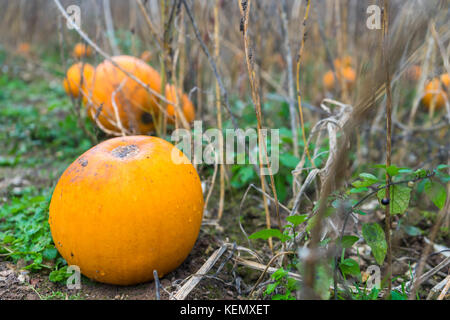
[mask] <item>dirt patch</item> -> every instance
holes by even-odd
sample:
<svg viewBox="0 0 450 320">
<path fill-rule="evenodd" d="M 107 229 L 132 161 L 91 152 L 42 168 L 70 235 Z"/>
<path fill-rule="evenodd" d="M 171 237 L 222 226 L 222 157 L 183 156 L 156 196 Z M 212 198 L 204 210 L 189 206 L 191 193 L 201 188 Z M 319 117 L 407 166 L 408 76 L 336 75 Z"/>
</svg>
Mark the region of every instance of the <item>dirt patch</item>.
<svg viewBox="0 0 450 320">
<path fill-rule="evenodd" d="M 154 281 L 132 286 L 123 286 L 109 285 L 95 282 L 82 276 L 81 290 L 69 289 L 63 284 L 50 282 L 47 273 L 43 271 L 34 273 L 25 273 L 18 270 L 16 266 L 9 262 L 0 259 L 0 300 L 25 300 L 48 299 L 85 299 L 92 300 L 96 299 L 137 300 L 156 299 L 155 285 Z M 217 239 L 202 231 L 191 253 L 181 266 L 161 279 L 161 299 L 169 299 L 169 293 L 176 291 L 181 282 L 199 269 L 219 245 Z M 188 299 L 232 299 L 236 297 L 235 293 L 227 288 L 222 288 L 221 281 L 207 279 L 201 281 L 199 285 L 189 294 Z"/>
</svg>

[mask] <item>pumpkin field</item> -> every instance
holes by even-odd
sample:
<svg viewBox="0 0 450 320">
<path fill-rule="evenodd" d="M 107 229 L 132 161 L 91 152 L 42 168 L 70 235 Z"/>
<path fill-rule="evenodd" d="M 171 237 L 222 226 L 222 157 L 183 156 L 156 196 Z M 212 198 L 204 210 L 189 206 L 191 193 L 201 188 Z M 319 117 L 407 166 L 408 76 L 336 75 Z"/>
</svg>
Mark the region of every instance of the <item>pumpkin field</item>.
<svg viewBox="0 0 450 320">
<path fill-rule="evenodd" d="M 447 0 L 65 0 L 0 0 L 0 300 L 450 300 L 450 6 Z"/>
</svg>

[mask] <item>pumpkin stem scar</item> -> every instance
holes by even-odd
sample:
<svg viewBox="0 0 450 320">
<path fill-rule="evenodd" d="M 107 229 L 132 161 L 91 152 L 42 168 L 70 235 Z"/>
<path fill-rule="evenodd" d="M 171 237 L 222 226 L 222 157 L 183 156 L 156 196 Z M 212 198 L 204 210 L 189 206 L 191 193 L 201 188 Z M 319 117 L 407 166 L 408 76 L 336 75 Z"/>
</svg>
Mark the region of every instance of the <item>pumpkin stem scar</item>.
<svg viewBox="0 0 450 320">
<path fill-rule="evenodd" d="M 139 149 L 137 145 L 131 144 L 133 145 L 120 146 L 112 150 L 111 153 L 113 156 L 122 159 L 129 158 L 135 155 L 139 152 Z"/>
</svg>

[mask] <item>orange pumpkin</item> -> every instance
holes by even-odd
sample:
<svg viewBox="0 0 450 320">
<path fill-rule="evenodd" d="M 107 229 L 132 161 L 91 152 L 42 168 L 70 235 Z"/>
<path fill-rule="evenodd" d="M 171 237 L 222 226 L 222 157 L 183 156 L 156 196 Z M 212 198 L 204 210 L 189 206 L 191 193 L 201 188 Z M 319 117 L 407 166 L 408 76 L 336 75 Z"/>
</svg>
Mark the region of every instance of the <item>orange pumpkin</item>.
<svg viewBox="0 0 450 320">
<path fill-rule="evenodd" d="M 149 62 L 150 62 L 152 57 L 152 53 L 149 51 L 147 50 L 143 52 L 142 53 L 140 57 L 141 59 L 142 60 L 148 63 Z"/>
<path fill-rule="evenodd" d="M 30 44 L 26 42 L 21 42 L 17 47 L 17 53 L 21 54 L 22 55 L 28 55 L 30 52 Z"/>
<path fill-rule="evenodd" d="M 443 85 L 448 88 L 450 87 L 450 75 L 447 73 L 440 75 L 440 79 Z"/>
<path fill-rule="evenodd" d="M 356 78 L 356 74 L 353 68 L 349 66 L 345 67 L 341 70 L 342 77 L 343 77 L 346 84 L 349 88 L 351 88 L 355 82 Z"/>
<path fill-rule="evenodd" d="M 119 133 L 121 133 L 119 119 L 122 127 L 132 133 L 147 133 L 154 129 L 152 114 L 156 115 L 159 111 L 156 97 L 151 94 L 141 85 L 116 67 L 110 61 L 106 60 L 97 66 L 95 74 L 91 81 L 87 83 L 89 100 L 85 100 L 89 116 L 93 119 L 97 112 L 100 112 L 97 119 L 102 126 L 108 130 Z M 116 56 L 111 59 L 125 70 L 130 73 L 156 91 L 161 93 L 161 78 L 157 71 L 143 61 L 135 57 L 129 56 Z M 117 110 L 117 117 L 113 102 L 113 97 Z"/>
<path fill-rule="evenodd" d="M 129 285 L 145 282 L 153 279 L 153 270 L 157 270 L 160 277 L 164 276 L 179 266 L 186 258 L 192 249 L 198 236 L 201 224 L 204 204 L 200 179 L 195 169 L 183 153 L 167 141 L 156 137 L 144 136 L 128 136 L 115 138 L 102 142 L 82 155 L 66 169 L 55 187 L 50 204 L 49 222 L 52 235 L 56 247 L 69 265 L 78 265 L 82 274 L 99 282 L 121 285 Z M 175 162 L 173 157 L 178 157 L 183 163 Z"/>
<path fill-rule="evenodd" d="M 183 94 L 179 88 L 178 93 L 178 99 L 181 99 L 181 103 L 180 103 L 182 111 L 187 121 L 188 122 L 192 122 L 195 118 L 195 111 L 194 106 L 190 100 L 187 94 Z M 168 122 L 170 123 L 174 123 L 175 117 L 175 104 L 177 100 L 176 92 L 175 90 L 175 86 L 168 84 L 167 83 L 166 88 L 165 96 L 166 94 L 166 99 L 174 104 L 167 104 Z"/>
<path fill-rule="evenodd" d="M 136 134 L 146 134 L 154 129 L 154 121 L 153 116 L 157 116 L 161 112 L 158 103 L 159 99 L 134 80 L 129 77 L 110 62 L 106 60 L 96 68 L 95 76 L 87 83 L 88 93 L 90 100 L 86 98 L 85 103 L 87 107 L 89 116 L 93 119 L 98 114 L 97 120 L 104 128 L 113 132 L 120 133 L 120 125 L 129 132 Z M 123 69 L 132 74 L 146 84 L 156 92 L 161 93 L 161 78 L 158 72 L 143 61 L 135 57 L 129 56 L 118 56 L 111 59 L 115 62 L 120 65 Z M 194 107 L 187 95 L 179 91 L 179 95 L 182 100 L 181 103 L 184 114 L 189 123 L 195 118 L 195 112 Z M 175 90 L 173 86 L 168 84 L 166 87 L 166 99 L 174 103 L 176 102 Z M 175 114 L 175 109 L 173 105 L 167 104 L 167 111 L 169 116 L 168 122 L 173 124 L 173 118 Z M 117 116 L 113 101 L 113 97 L 117 110 Z"/>
<path fill-rule="evenodd" d="M 353 60 L 351 56 L 344 56 L 342 59 L 338 58 L 337 57 L 334 61 L 334 66 L 336 69 L 340 69 L 344 67 L 349 67 L 353 64 Z"/>
<path fill-rule="evenodd" d="M 332 70 L 328 70 L 323 77 L 322 81 L 324 86 L 326 90 L 330 91 L 334 88 L 335 84 L 335 78 Z"/>
<path fill-rule="evenodd" d="M 337 77 L 339 81 L 343 78 L 345 84 L 348 90 L 352 88 L 355 82 L 356 78 L 356 74 L 353 68 L 349 66 L 344 67 L 336 68 Z M 335 78 L 333 72 L 330 70 L 324 74 L 322 81 L 324 87 L 329 91 L 333 89 L 335 85 Z"/>
<path fill-rule="evenodd" d="M 434 79 L 428 82 L 425 87 L 424 91 L 424 95 L 422 98 L 422 102 L 424 106 L 429 110 L 434 103 L 435 109 L 439 109 L 444 107 L 447 99 L 447 95 L 442 89 L 440 81 L 438 78 L 434 78 Z"/>
<path fill-rule="evenodd" d="M 94 68 L 91 64 L 79 62 L 71 66 L 68 70 L 64 79 L 63 84 L 65 90 L 67 94 L 73 96 L 74 98 L 78 98 L 80 94 L 80 84 L 83 91 L 85 91 L 86 83 L 91 80 L 94 73 Z M 83 75 L 83 78 L 80 76 Z"/>
<path fill-rule="evenodd" d="M 91 47 L 84 43 L 77 43 L 74 47 L 73 52 L 73 56 L 78 59 L 80 59 L 84 57 L 88 57 L 92 55 L 93 51 Z"/>
</svg>

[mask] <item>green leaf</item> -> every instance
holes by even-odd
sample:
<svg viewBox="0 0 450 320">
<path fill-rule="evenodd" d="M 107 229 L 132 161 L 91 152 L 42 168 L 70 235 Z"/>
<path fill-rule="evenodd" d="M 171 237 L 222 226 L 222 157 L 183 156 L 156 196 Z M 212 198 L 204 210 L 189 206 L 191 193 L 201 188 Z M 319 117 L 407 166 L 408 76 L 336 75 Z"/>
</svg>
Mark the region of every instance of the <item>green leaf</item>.
<svg viewBox="0 0 450 320">
<path fill-rule="evenodd" d="M 15 239 L 13 236 L 9 235 L 5 235 L 5 237 L 3 239 L 3 243 L 8 244 L 12 243 Z"/>
<path fill-rule="evenodd" d="M 282 268 L 277 269 L 271 276 L 274 280 L 280 280 L 285 277 L 288 273 L 285 269 L 281 267 Z"/>
<path fill-rule="evenodd" d="M 366 192 L 368 191 L 368 188 L 366 187 L 361 187 L 357 188 L 354 188 L 350 189 L 350 193 L 353 194 L 357 193 Z"/>
<path fill-rule="evenodd" d="M 43 257 L 47 260 L 52 260 L 56 258 L 58 253 L 57 249 L 53 248 L 46 248 L 43 252 Z"/>
<path fill-rule="evenodd" d="M 303 223 L 308 217 L 308 215 L 306 214 L 302 215 L 295 215 L 289 216 L 285 219 L 293 225 L 293 228 L 295 228 L 299 225 Z"/>
<path fill-rule="evenodd" d="M 413 226 L 405 225 L 407 226 L 403 226 L 404 231 L 410 236 L 418 236 L 423 234 L 423 231 L 420 229 L 414 226 Z"/>
<path fill-rule="evenodd" d="M 282 165 L 292 169 L 295 169 L 297 165 L 300 161 L 300 159 L 289 153 L 282 153 L 280 156 L 280 161 L 282 164 Z"/>
<path fill-rule="evenodd" d="M 373 255 L 376 261 L 381 266 L 384 260 L 387 250 L 387 244 L 385 238 L 385 234 L 383 230 L 378 223 L 367 223 L 362 225 L 362 231 L 363 237 L 372 250 Z"/>
<path fill-rule="evenodd" d="M 349 248 L 360 239 L 356 236 L 346 235 L 347 236 L 343 236 L 341 244 L 342 248 L 346 248 L 345 249 Z"/>
<path fill-rule="evenodd" d="M 415 173 L 417 177 L 422 178 L 426 176 L 427 175 L 427 171 L 424 169 L 419 169 L 414 172 Z"/>
<path fill-rule="evenodd" d="M 395 290 L 392 290 L 391 293 L 391 300 L 407 300 L 407 295 L 405 294 L 403 294 Z"/>
<path fill-rule="evenodd" d="M 269 284 L 266 289 L 265 292 L 266 295 L 273 293 L 274 289 L 275 290 L 279 284 L 278 280 L 277 282 Z"/>
<path fill-rule="evenodd" d="M 352 259 L 349 258 L 344 260 L 339 264 L 339 266 L 343 274 L 345 275 L 360 276 L 361 274 L 360 268 L 358 262 Z"/>
<path fill-rule="evenodd" d="M 63 267 L 61 269 L 52 271 L 49 275 L 49 280 L 53 282 L 62 282 L 66 280 L 70 277 L 71 273 L 68 273 L 67 270 L 67 266 Z"/>
<path fill-rule="evenodd" d="M 409 205 L 411 189 L 409 187 L 398 185 L 390 185 L 390 214 L 401 214 L 405 212 Z M 386 196 L 386 189 L 384 188 L 378 191 L 377 195 L 380 201 Z"/>
<path fill-rule="evenodd" d="M 353 186 L 357 188 L 367 187 L 370 186 L 379 181 L 377 177 L 369 173 L 362 173 L 358 176 L 363 180 L 361 181 L 359 181 L 359 180 L 352 183 Z"/>
<path fill-rule="evenodd" d="M 280 232 L 280 230 L 276 229 L 265 229 L 256 232 L 249 236 L 249 239 L 261 239 L 266 240 L 272 237 L 278 238 L 283 242 L 289 239 L 290 238 L 286 235 Z"/>
<path fill-rule="evenodd" d="M 388 166 L 386 170 L 390 177 L 394 177 L 395 176 L 399 173 L 400 169 L 396 166 L 394 165 Z"/>
<path fill-rule="evenodd" d="M 444 186 L 438 182 L 437 182 L 430 179 L 428 180 L 427 180 L 424 186 L 424 190 L 426 194 L 435 205 L 441 210 L 444 206 L 446 201 L 447 193 L 446 195 L 446 190 Z"/>
</svg>

